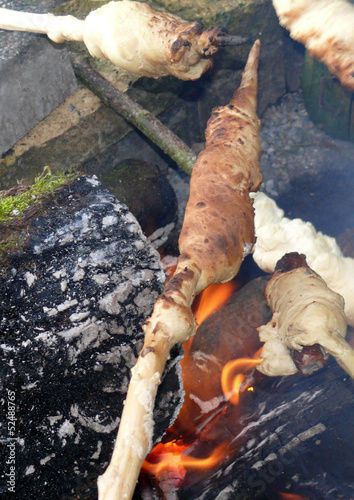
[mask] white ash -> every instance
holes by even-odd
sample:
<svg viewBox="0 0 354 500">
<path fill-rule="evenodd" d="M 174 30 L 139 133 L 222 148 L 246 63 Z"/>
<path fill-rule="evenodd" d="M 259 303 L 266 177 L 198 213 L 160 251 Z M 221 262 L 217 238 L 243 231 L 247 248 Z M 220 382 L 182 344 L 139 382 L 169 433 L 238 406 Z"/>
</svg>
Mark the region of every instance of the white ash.
<svg viewBox="0 0 354 500">
<path fill-rule="evenodd" d="M 149 236 L 148 235 L 148 239 L 155 248 L 159 248 L 160 247 L 167 241 L 169 236 L 175 227 L 175 223 L 173 222 L 168 224 L 164 227 L 163 228 L 159 228 L 155 231 Z"/>
<path fill-rule="evenodd" d="M 61 437 L 68 436 L 66 435 L 72 436 L 75 432 L 75 427 L 70 421 L 66 419 L 62 424 L 58 430 L 58 435 Z"/>
<path fill-rule="evenodd" d="M 225 400 L 225 396 L 218 396 L 206 401 L 203 401 L 195 395 L 190 393 L 189 397 L 200 407 L 201 413 L 201 414 L 205 414 L 210 412 L 214 410 L 220 406 Z"/>
<path fill-rule="evenodd" d="M 33 284 L 36 278 L 35 274 L 29 273 L 31 272 L 26 272 L 24 276 L 27 282 L 28 287 L 30 288 Z"/>
<path fill-rule="evenodd" d="M 112 431 L 116 430 L 120 421 L 120 417 L 117 417 L 113 420 L 107 423 L 103 423 L 100 419 L 100 415 L 95 415 L 94 417 L 88 416 L 76 405 L 71 406 L 71 415 L 76 418 L 77 418 L 79 423 L 84 427 L 88 428 L 92 430 L 96 433 L 110 434 Z"/>
<path fill-rule="evenodd" d="M 30 475 L 34 473 L 35 471 L 35 467 L 33 465 L 29 465 L 31 466 L 26 467 L 24 474 L 27 476 L 28 475 Z"/>
</svg>

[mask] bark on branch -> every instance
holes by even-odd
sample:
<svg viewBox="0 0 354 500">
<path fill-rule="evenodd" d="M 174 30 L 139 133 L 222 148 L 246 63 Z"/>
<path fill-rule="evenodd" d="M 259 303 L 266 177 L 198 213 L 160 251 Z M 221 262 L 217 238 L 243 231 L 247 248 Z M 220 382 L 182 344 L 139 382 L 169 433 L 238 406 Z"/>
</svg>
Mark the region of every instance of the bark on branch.
<svg viewBox="0 0 354 500">
<path fill-rule="evenodd" d="M 70 53 L 70 58 L 76 75 L 85 85 L 108 106 L 143 133 L 147 137 L 175 162 L 183 170 L 190 175 L 196 160 L 196 155 L 185 143 L 148 111 L 119 90 L 104 77 L 74 53 Z"/>
</svg>

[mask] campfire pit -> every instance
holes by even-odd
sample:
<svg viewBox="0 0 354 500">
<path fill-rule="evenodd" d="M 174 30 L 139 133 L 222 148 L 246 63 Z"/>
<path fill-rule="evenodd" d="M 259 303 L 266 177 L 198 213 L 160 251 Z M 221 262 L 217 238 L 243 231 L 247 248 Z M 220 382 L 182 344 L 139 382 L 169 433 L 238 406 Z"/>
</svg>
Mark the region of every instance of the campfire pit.
<svg viewBox="0 0 354 500">
<path fill-rule="evenodd" d="M 299 374 L 289 377 L 266 378 L 251 368 L 252 363 L 248 362 L 246 380 L 241 387 L 235 405 L 223 397 L 220 378 L 222 370 L 221 357 L 226 365 L 235 353 L 245 352 L 245 348 L 254 353 L 259 346 L 256 325 L 266 322 L 269 312 L 262 294 L 268 277 L 262 276 L 232 294 L 227 303 L 205 320 L 200 326 L 191 343 L 185 347 L 186 355 L 182 370 L 186 393 L 185 402 L 177 421 L 146 459 L 134 499 L 172 499 L 187 500 L 202 499 L 285 499 L 344 499 L 353 497 L 351 454 L 353 443 L 353 428 L 350 422 L 353 409 L 353 380 L 331 359 L 325 368 L 308 377 Z M 354 337 L 351 329 L 352 342 Z"/>
<path fill-rule="evenodd" d="M 263 287 L 268 278 L 247 258 L 235 287 L 239 288 L 215 314 L 204 321 L 199 318 L 201 337 L 197 334 L 191 343 L 185 346 L 186 358 L 183 365 L 186 393 L 185 404 L 177 421 L 146 461 L 135 496 L 136 499 L 172 499 L 279 498 L 329 498 L 334 500 L 353 497 L 353 488 L 350 482 L 350 452 L 352 448 L 351 431 L 347 427 L 352 409 L 352 381 L 331 359 L 323 369 L 308 379 L 299 374 L 291 377 L 270 379 L 255 371 L 260 361 L 260 345 L 256 328 L 269 320 L 271 314 L 263 298 Z M 302 191 L 294 200 L 284 188 L 282 194 L 292 211 L 306 204 Z M 341 229 L 351 229 L 351 208 L 343 213 L 345 221 L 341 221 Z M 351 195 L 350 180 L 341 190 L 334 191 L 340 205 L 347 189 Z M 336 169 L 334 182 L 347 177 L 345 167 Z M 265 189 L 273 195 L 274 181 L 266 175 Z M 164 453 L 168 449 L 167 466 L 160 466 L 159 449 Z M 319 229 L 326 230 L 327 218 L 334 226 L 335 215 L 327 213 L 325 224 Z M 290 186 L 291 175 L 282 173 Z M 349 329 L 348 339 L 353 342 L 353 331 Z M 143 357 L 155 348 L 147 346 Z M 309 207 L 309 217 L 302 218 L 311 220 L 313 207 Z M 311 191 L 318 188 L 310 178 Z M 239 323 L 240 318 L 244 319 L 244 328 Z M 155 472 L 156 463 L 161 470 Z"/>
</svg>

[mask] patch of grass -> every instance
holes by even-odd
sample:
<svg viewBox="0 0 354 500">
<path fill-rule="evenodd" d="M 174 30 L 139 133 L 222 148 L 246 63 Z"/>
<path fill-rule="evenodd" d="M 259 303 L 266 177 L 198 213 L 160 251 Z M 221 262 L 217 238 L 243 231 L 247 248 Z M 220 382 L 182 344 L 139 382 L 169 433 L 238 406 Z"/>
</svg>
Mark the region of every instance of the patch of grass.
<svg viewBox="0 0 354 500">
<path fill-rule="evenodd" d="M 5 196 L 0 199 L 0 225 L 10 221 L 15 217 L 20 218 L 25 210 L 32 204 L 41 202 L 41 197 L 46 194 L 52 194 L 54 190 L 66 183 L 73 181 L 80 174 L 77 172 L 68 173 L 51 174 L 49 167 L 45 167 L 42 174 L 36 178 L 34 184 L 20 194 L 12 196 Z"/>
</svg>

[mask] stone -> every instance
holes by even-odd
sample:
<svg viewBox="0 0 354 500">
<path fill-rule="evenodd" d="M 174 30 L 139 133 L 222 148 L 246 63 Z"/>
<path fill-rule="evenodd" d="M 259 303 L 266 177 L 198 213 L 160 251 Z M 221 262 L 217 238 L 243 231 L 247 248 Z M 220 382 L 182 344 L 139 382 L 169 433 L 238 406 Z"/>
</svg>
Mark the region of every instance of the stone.
<svg viewBox="0 0 354 500">
<path fill-rule="evenodd" d="M 34 126 L 51 113 L 58 105 L 62 103 L 67 95 L 72 93 L 77 87 L 76 79 L 65 47 L 51 42 L 45 37 L 34 34 L 0 30 L 0 154 L 7 152 L 16 142 L 27 134 Z M 1 0 L 0 7 L 18 10 L 37 12 L 44 12 L 41 9 L 30 7 L 27 3 L 11 0 Z"/>
<path fill-rule="evenodd" d="M 175 227 L 177 214 L 177 200 L 176 195 L 171 185 L 167 179 L 162 173 L 158 166 L 143 160 L 131 159 L 127 159 L 116 164 L 105 174 L 99 180 L 121 201 L 127 205 L 129 209 L 137 219 L 145 235 L 149 236 L 150 241 L 154 241 L 157 247 L 167 241 L 168 236 Z"/>
<path fill-rule="evenodd" d="M 325 64 L 311 57 L 309 53 L 306 51 L 302 77 L 302 87 L 305 105 L 312 121 L 321 129 L 331 136 L 338 139 L 347 140 L 354 142 L 354 115 L 352 111 L 354 100 L 354 92 L 347 91 L 341 85 L 338 79 L 331 74 Z"/>
<path fill-rule="evenodd" d="M 104 470 L 110 458 L 118 427 L 132 367 L 142 346 L 143 338 L 142 324 L 151 313 L 155 300 L 161 292 L 165 278 L 158 253 L 148 242 L 135 218 L 95 177 L 80 177 L 56 192 L 52 200 L 22 229 L 27 238 L 18 238 L 25 243 L 10 254 L 0 276 L 1 339 L 0 343 L 1 375 L 0 431 L 2 463 L 9 461 L 13 447 L 16 458 L 16 493 L 18 498 L 70 498 L 74 495 L 91 498 L 96 497 L 96 479 Z M 173 351 L 158 393 L 155 414 L 155 441 L 172 424 L 183 398 L 179 361 L 182 351 L 177 347 Z M 9 491 L 5 475 L 0 482 L 1 492 Z M 16 419 L 13 427 L 9 425 L 9 406 Z M 4 474 L 11 472 L 9 463 L 3 468 Z"/>
</svg>

